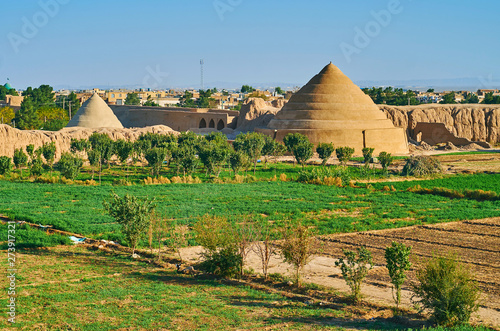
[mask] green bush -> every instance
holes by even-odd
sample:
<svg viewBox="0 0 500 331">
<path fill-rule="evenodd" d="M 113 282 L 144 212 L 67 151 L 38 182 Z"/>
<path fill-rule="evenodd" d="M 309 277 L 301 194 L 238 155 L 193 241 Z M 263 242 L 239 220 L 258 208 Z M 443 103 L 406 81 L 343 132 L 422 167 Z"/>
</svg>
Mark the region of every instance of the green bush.
<svg viewBox="0 0 500 331">
<path fill-rule="evenodd" d="M 77 177 L 84 162 L 79 158 L 75 156 L 68 152 L 62 154 L 60 159 L 57 165 L 57 167 L 61 174 L 65 177 L 72 180 Z"/>
<path fill-rule="evenodd" d="M 392 163 L 394 159 L 391 153 L 383 152 L 381 152 L 378 157 L 380 163 L 384 171 L 387 171 L 388 168 Z"/>
<path fill-rule="evenodd" d="M 374 150 L 374 148 L 370 148 L 366 147 L 362 149 L 363 157 L 363 162 L 367 165 L 371 162 Z"/>
<path fill-rule="evenodd" d="M 413 288 L 417 301 L 423 308 L 432 310 L 432 315 L 438 325 L 451 326 L 461 325 L 468 323 L 472 313 L 478 310 L 478 300 L 480 295 L 480 291 L 470 270 L 466 268 L 458 262 L 456 255 L 449 255 L 445 257 L 435 257 L 428 261 L 426 265 L 422 269 L 417 271 L 417 278 L 419 283 L 414 285 Z"/>
<path fill-rule="evenodd" d="M 351 290 L 353 301 L 357 304 L 361 298 L 361 286 L 362 282 L 367 275 L 369 270 L 373 268 L 373 260 L 371 252 L 364 247 L 357 248 L 357 253 L 346 249 L 342 249 L 346 259 L 341 258 L 335 262 L 336 266 L 341 268 L 342 276 Z"/>
<path fill-rule="evenodd" d="M 33 176 L 40 176 L 43 172 L 43 162 L 41 158 L 42 157 L 35 157 L 30 164 L 30 175 Z"/>
<path fill-rule="evenodd" d="M 392 242 L 390 246 L 385 248 L 385 257 L 389 273 L 393 287 L 393 297 L 395 301 L 397 306 L 399 306 L 401 299 L 401 287 L 405 281 L 406 277 L 405 271 L 409 270 L 412 264 L 409 260 L 410 255 L 412 247 L 410 246 L 406 246 L 402 243 Z M 396 293 L 394 296 L 394 289 Z"/>
<path fill-rule="evenodd" d="M 407 159 L 405 164 L 403 168 L 402 175 L 407 176 L 411 176 L 420 177 L 442 172 L 442 168 L 439 160 L 432 158 L 428 156 L 412 156 Z"/>
<path fill-rule="evenodd" d="M 199 269 L 211 274 L 217 275 L 222 277 L 229 278 L 238 276 L 240 274 L 240 270 L 242 263 L 242 257 L 238 254 L 238 250 L 234 247 L 227 247 L 220 250 L 216 251 L 204 256 L 204 260 L 199 264 Z"/>
<path fill-rule="evenodd" d="M 322 165 L 325 165 L 332 154 L 335 150 L 334 145 L 331 143 L 319 143 L 316 149 L 316 151 L 321 159 L 322 159 Z"/>
<path fill-rule="evenodd" d="M 10 158 L 6 156 L 1 156 L 0 159 L 0 175 L 10 174 L 8 173 L 10 173 L 12 169 L 12 165 L 11 158 Z"/>
<path fill-rule="evenodd" d="M 340 147 L 335 150 L 336 151 L 336 155 L 340 163 L 345 165 L 347 161 L 351 158 L 354 153 L 354 149 L 350 147 Z"/>
</svg>

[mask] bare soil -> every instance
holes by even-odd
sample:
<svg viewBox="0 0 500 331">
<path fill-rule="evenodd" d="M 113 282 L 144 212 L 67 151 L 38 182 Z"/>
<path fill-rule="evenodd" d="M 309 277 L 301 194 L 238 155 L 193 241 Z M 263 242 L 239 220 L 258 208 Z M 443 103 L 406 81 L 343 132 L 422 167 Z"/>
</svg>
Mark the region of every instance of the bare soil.
<svg viewBox="0 0 500 331">
<path fill-rule="evenodd" d="M 342 278 L 340 269 L 335 267 L 335 261 L 342 256 L 342 248 L 353 249 L 364 245 L 372 252 L 376 266 L 370 271 L 362 289 L 366 300 L 377 304 L 388 305 L 394 305 L 389 275 L 385 267 L 384 250 L 393 240 L 412 246 L 413 266 L 408 273 L 408 278 L 402 294 L 402 305 L 407 308 L 414 307 L 411 299 L 412 293 L 408 285 L 416 281 L 415 272 L 426 260 L 434 255 L 442 255 L 452 252 L 456 253 L 462 263 L 473 270 L 482 292 L 481 307 L 478 313 L 473 316 L 473 322 L 500 328 L 500 218 L 417 226 L 405 228 L 323 236 L 316 238 L 322 244 L 322 248 L 307 266 L 304 275 L 304 281 L 334 288 L 342 292 L 348 293 L 349 289 Z M 276 256 L 271 259 L 270 273 L 282 273 L 291 276 L 293 272 L 291 266 L 283 262 L 281 257 Z M 202 247 L 191 247 L 182 249 L 181 253 L 184 260 L 194 263 L 199 261 L 199 255 L 202 251 Z M 247 268 L 252 268 L 257 272 L 262 271 L 260 259 L 252 252 L 248 256 L 246 263 Z"/>
</svg>

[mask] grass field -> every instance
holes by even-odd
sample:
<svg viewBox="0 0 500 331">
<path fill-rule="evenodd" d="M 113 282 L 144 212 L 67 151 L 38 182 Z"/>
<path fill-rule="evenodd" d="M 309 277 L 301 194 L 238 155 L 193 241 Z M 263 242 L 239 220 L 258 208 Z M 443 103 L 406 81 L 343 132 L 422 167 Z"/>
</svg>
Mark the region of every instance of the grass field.
<svg viewBox="0 0 500 331">
<path fill-rule="evenodd" d="M 415 186 L 415 182 L 379 183 L 373 185 L 378 191 L 362 188 L 309 185 L 291 182 L 260 182 L 245 184 L 186 184 L 115 186 L 106 185 L 89 187 L 74 185 L 23 183 L 0 181 L 0 212 L 14 219 L 54 226 L 58 229 L 103 239 L 122 240 L 118 225 L 105 213 L 102 203 L 105 199 L 109 199 L 112 192 L 122 195 L 126 193 L 143 197 L 155 197 L 160 215 L 190 225 L 194 224 L 200 216 L 208 214 L 227 217 L 235 223 L 245 219 L 274 221 L 278 225 L 285 219 L 299 220 L 316 227 L 319 234 L 325 234 L 400 227 L 410 225 L 482 218 L 496 216 L 500 213 L 500 201 L 478 201 L 466 199 L 453 199 L 431 195 L 421 195 L 405 191 L 409 187 Z M 500 175 L 468 175 L 417 182 L 423 187 L 473 188 L 480 187 L 500 192 Z M 393 185 L 398 191 L 382 191 L 385 185 Z"/>
<path fill-rule="evenodd" d="M 0 329 L 5 330 L 174 330 L 234 330 L 238 329 L 267 330 L 337 330 L 343 328 L 377 330 L 416 329 L 426 325 L 425 320 L 400 318 L 393 318 L 390 308 L 364 305 L 353 307 L 328 293 L 316 295 L 327 304 L 319 306 L 319 301 L 309 302 L 308 296 L 283 295 L 276 291 L 263 290 L 246 284 L 180 275 L 170 270 L 144 263 L 130 260 L 129 256 L 90 250 L 83 247 L 60 246 L 51 249 L 23 251 L 17 254 L 18 265 L 16 327 L 12 328 L 5 318 L 0 319 Z M 0 305 L 6 306 L 6 291 L 0 294 Z M 456 331 L 476 330 L 470 326 Z M 6 282 L 2 276 L 1 285 Z"/>
</svg>

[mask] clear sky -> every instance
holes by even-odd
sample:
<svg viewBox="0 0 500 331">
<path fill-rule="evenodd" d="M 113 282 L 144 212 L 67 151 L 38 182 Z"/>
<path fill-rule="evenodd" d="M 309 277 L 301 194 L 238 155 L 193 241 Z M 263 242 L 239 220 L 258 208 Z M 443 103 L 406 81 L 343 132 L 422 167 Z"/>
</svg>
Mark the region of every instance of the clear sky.
<svg viewBox="0 0 500 331">
<path fill-rule="evenodd" d="M 93 86 L 200 87 L 200 59 L 205 59 L 204 73 L 206 85 L 277 83 L 304 84 L 331 61 L 354 81 L 452 79 L 468 77 L 479 78 L 486 85 L 500 85 L 499 1 L 487 0 L 466 1 L 446 0 L 332 0 L 284 1 L 266 0 L 147 0 L 141 1 L 119 0 L 19 0 L 3 2 L 0 14 L 0 80 L 2 84 L 9 78 L 12 85 L 19 89 L 46 84 L 76 88 Z"/>
</svg>

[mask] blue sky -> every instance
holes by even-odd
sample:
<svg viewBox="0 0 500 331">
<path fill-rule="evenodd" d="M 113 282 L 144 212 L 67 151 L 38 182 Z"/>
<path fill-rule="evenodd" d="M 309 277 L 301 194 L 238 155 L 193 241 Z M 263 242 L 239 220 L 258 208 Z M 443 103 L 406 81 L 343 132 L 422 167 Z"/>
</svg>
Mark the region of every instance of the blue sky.
<svg viewBox="0 0 500 331">
<path fill-rule="evenodd" d="M 49 0 L 32 1 L 21 0 L 4 3 L 0 15 L 0 83 L 8 78 L 16 89 L 45 84 L 75 88 L 93 86 L 195 87 L 200 88 L 200 59 L 205 59 L 205 85 L 264 84 L 284 83 L 302 85 L 331 61 L 354 81 L 396 81 L 471 78 L 482 80 L 484 87 L 500 87 L 500 44 L 498 40 L 500 21 L 497 17 L 500 7 L 499 1 L 363 0 L 348 1 L 328 0 L 290 1 L 232 0 L 147 0 L 143 1 Z"/>
</svg>

